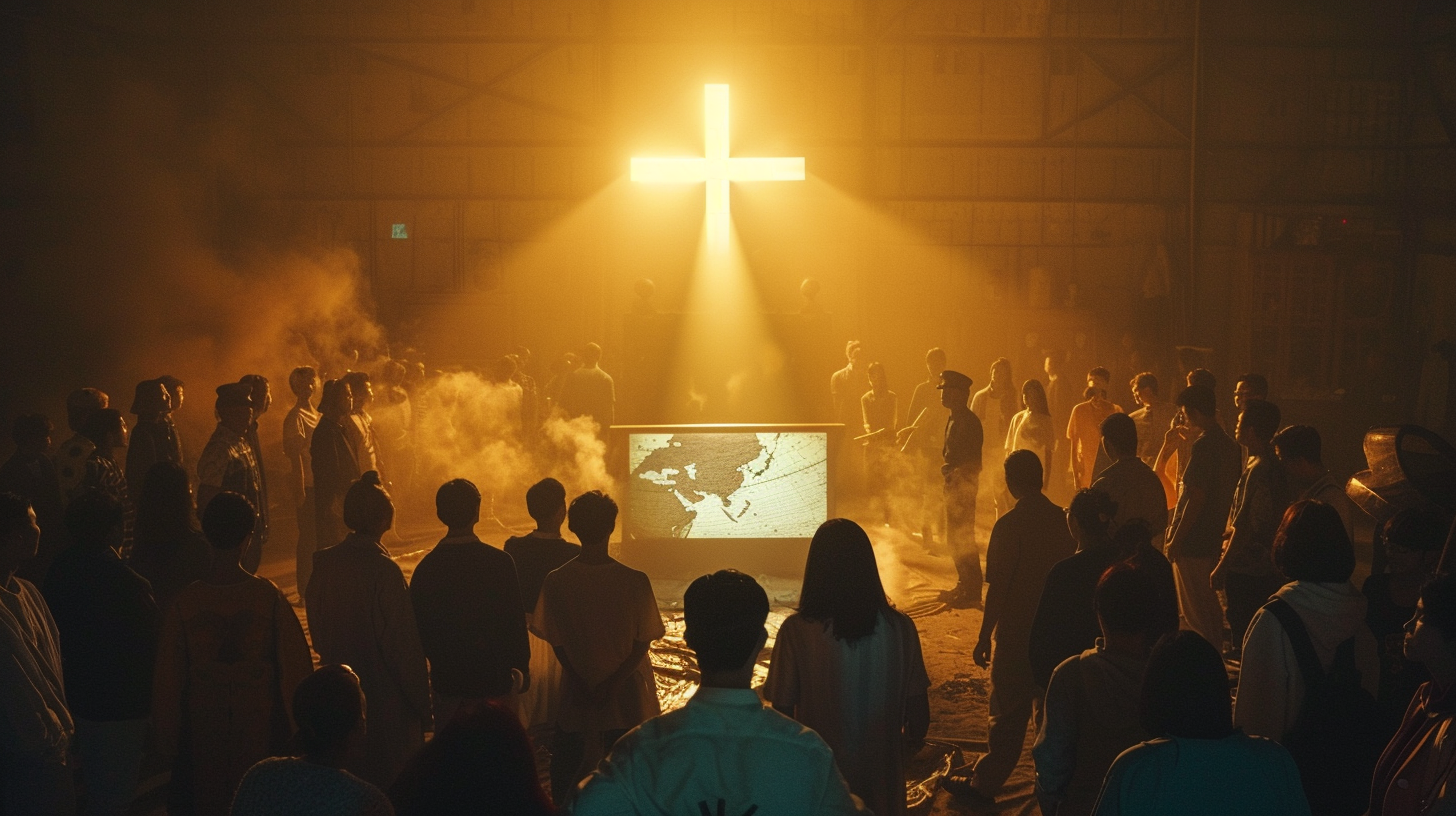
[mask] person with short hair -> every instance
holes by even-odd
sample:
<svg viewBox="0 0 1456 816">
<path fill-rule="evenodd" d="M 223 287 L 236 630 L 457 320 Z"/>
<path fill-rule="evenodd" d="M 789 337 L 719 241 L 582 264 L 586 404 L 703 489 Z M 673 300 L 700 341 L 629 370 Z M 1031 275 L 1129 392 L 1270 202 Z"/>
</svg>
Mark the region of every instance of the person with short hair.
<svg viewBox="0 0 1456 816">
<path fill-rule="evenodd" d="M 82 432 L 92 413 L 109 407 L 109 396 L 104 392 L 94 388 L 80 388 L 70 393 L 66 400 L 67 424 L 74 435 L 56 447 L 53 456 L 63 500 L 68 501 L 83 492 L 87 460 L 94 449 L 94 443 Z"/>
<path fill-rule="evenodd" d="M 1270 444 L 1280 422 L 1280 410 L 1273 403 L 1251 396 L 1245 401 L 1236 421 L 1236 440 L 1249 454 L 1238 482 L 1228 518 L 1228 537 L 1220 560 L 1210 577 L 1214 587 L 1223 589 L 1226 597 L 1226 615 L 1230 632 L 1230 653 L 1238 654 L 1252 616 L 1285 582 L 1273 562 L 1272 551 L 1274 537 L 1290 499 L 1286 475 Z"/>
<path fill-rule="evenodd" d="M 835 760 L 849 787 L 875 813 L 890 816 L 905 813 L 904 767 L 906 754 L 913 754 L 923 741 L 929 724 L 928 682 L 918 632 L 912 620 L 891 607 L 883 589 L 871 542 L 861 526 L 847 519 L 834 519 L 821 524 L 810 543 L 798 610 L 783 622 L 776 638 L 762 695 L 775 709 L 816 731 L 833 750 Z"/>
<path fill-rule="evenodd" d="M 49 455 L 54 427 L 48 418 L 38 412 L 18 415 L 11 426 L 11 438 L 15 446 L 14 453 L 0 467 L 0 493 L 11 493 L 25 500 L 34 510 L 42 532 L 37 554 L 18 567 L 16 575 L 33 583 L 42 582 L 52 560 L 66 545 L 63 523 L 64 500 L 54 462 Z"/>
<path fill-rule="evenodd" d="M 865 463 L 869 498 L 880 505 L 879 511 L 886 526 L 891 522 L 891 501 L 892 471 L 898 452 L 893 443 L 899 428 L 898 396 L 889 388 L 887 375 L 883 364 L 877 361 L 870 364 L 867 371 L 871 386 L 860 398 L 862 427 L 868 437 L 864 442 Z"/>
<path fill-rule="evenodd" d="M 752 577 L 731 569 L 696 578 L 684 594 L 685 641 L 696 655 L 702 681 L 684 707 L 648 720 L 617 741 L 611 753 L 582 785 L 572 812 L 578 816 L 626 816 L 630 814 L 750 813 L 837 816 L 869 813 L 849 790 L 836 764 L 846 761 L 813 730 L 764 705 L 750 686 L 759 655 L 767 640 L 768 596 Z M 861 603 L 854 625 L 886 628 L 884 616 L 870 604 Z M 901 808 L 876 813 L 903 813 L 905 794 L 903 777 L 894 780 Z M 865 661 L 864 669 L 875 674 L 887 668 Z M 844 519 L 826 524 L 852 525 Z M 890 722 L 898 734 L 900 720 Z"/>
<path fill-rule="evenodd" d="M 1112 413 L 1123 413 L 1121 407 L 1109 401 L 1106 396 L 1110 375 L 1105 368 L 1097 367 L 1088 372 L 1088 383 L 1083 393 L 1083 401 L 1072 408 L 1068 421 L 1066 433 L 1071 457 L 1071 466 L 1077 490 L 1090 487 L 1099 472 L 1100 428 L 1102 421 Z"/>
<path fill-rule="evenodd" d="M 978 486 L 981 475 L 984 433 L 980 420 L 968 405 L 973 379 L 959 372 L 945 369 L 940 376 L 941 404 L 949 410 L 942 450 L 943 493 L 946 507 L 946 536 L 957 575 L 957 583 L 953 588 L 940 593 L 939 600 L 952 608 L 981 608 L 983 579 L 979 548 L 976 539 L 976 522 Z"/>
<path fill-rule="evenodd" d="M 537 526 L 529 534 L 509 538 L 502 549 L 514 559 L 521 595 L 522 607 L 527 620 L 530 649 L 530 685 L 520 696 L 520 707 L 523 721 L 527 727 L 548 726 L 554 723 L 561 693 L 562 671 L 554 650 L 541 636 L 544 626 L 539 614 L 541 590 L 547 575 L 580 555 L 582 547 L 564 539 L 560 531 L 567 518 L 566 490 L 558 480 L 548 477 L 531 486 L 525 494 L 527 510 Z"/>
<path fill-rule="evenodd" d="M 111 408 L 104 408 L 92 413 L 83 428 L 83 433 L 92 444 L 92 451 L 85 463 L 85 473 L 80 492 L 73 497 L 99 491 L 114 499 L 123 510 L 122 523 L 114 531 L 111 546 L 124 555 L 129 554 L 134 533 L 135 511 L 126 477 L 121 466 L 116 460 L 116 449 L 128 445 L 129 430 L 121 411 Z"/>
<path fill-rule="evenodd" d="M 373 419 L 367 409 L 373 403 L 374 397 L 371 378 L 367 371 L 347 371 L 340 379 L 351 394 L 350 408 L 343 428 L 361 472 L 380 471 L 379 448 L 373 425 Z"/>
<path fill-rule="evenodd" d="M 267 469 L 264 462 L 264 454 L 259 432 L 259 421 L 272 405 L 271 387 L 267 377 L 260 374 L 246 374 L 238 381 L 250 388 L 249 398 L 252 408 L 252 418 L 246 433 L 248 445 L 252 448 L 258 467 L 259 495 L 258 503 L 260 529 L 255 532 L 256 552 L 260 557 L 263 549 L 271 534 L 271 504 L 269 500 L 269 491 Z"/>
<path fill-rule="evenodd" d="M 1308 816 L 1310 809 L 1302 788 L 1298 769 L 1287 751 L 1273 740 L 1245 734 L 1231 722 L 1228 673 L 1216 647 L 1191 630 L 1165 635 L 1154 648 L 1145 669 L 1138 711 L 1143 729 L 1154 738 L 1125 750 L 1109 767 L 1094 813 L 1098 816 L 1120 816 L 1124 814 L 1179 814 L 1183 816 L 1245 815 L 1250 816 Z"/>
<path fill-rule="evenodd" d="M 1144 671 L 1154 643 L 1164 632 L 1158 624 L 1161 603 L 1157 583 L 1148 572 L 1130 565 L 1114 565 L 1099 580 L 1093 601 L 1102 634 L 1095 647 L 1067 659 L 1056 668 L 1048 687 L 1033 754 L 1035 762 L 1037 796 L 1043 816 L 1086 816 L 1092 812 L 1107 771 L 1119 754 L 1149 737 L 1139 721 L 1138 706 Z"/>
<path fill-rule="evenodd" d="M 1011 363 L 1007 358 L 1002 357 L 993 362 L 990 369 L 990 382 L 972 397 L 969 407 L 981 422 L 983 437 L 982 461 L 994 461 L 1005 456 L 1002 449 L 1013 419 L 1021 409 L 1021 399 L 1013 381 Z M 1003 478 L 1000 468 L 993 467 L 983 473 L 980 488 L 980 494 L 984 503 L 989 505 L 997 518 L 1008 509 Z"/>
<path fill-rule="evenodd" d="M 1177 412 L 1177 406 L 1161 396 L 1159 381 L 1154 373 L 1145 371 L 1138 374 L 1131 380 L 1130 385 L 1135 402 L 1139 407 L 1129 415 L 1134 421 L 1139 442 L 1136 456 L 1151 468 L 1155 466 L 1162 438 Z"/>
<path fill-rule="evenodd" d="M 424 740 L 433 720 L 429 673 L 408 586 L 402 571 L 380 541 L 392 527 L 395 515 L 394 504 L 375 471 L 369 471 L 350 487 L 343 502 L 343 520 L 352 532 L 338 544 L 318 551 L 306 597 L 307 615 L 314 647 L 322 662 L 347 664 L 359 675 L 369 706 L 369 721 L 364 750 L 346 766 L 352 773 L 385 789 Z"/>
<path fill-rule="evenodd" d="M 987 550 L 986 578 L 988 586 L 983 620 L 972 660 L 980 667 L 989 667 L 991 684 L 988 720 L 987 750 L 966 774 L 953 773 L 944 783 L 947 790 L 977 806 L 990 808 L 1019 762 L 1033 711 L 1040 708 L 1045 686 L 1037 683 L 1030 664 L 1030 637 L 1043 586 L 1051 569 L 1075 552 L 1076 545 L 1068 529 L 1066 513 L 1042 494 L 1042 462 L 1030 451 L 1015 451 L 1004 460 L 1005 481 L 1016 504 L 994 524 Z"/>
<path fill-rule="evenodd" d="M 1100 472 L 1092 487 L 1105 492 L 1118 508 L 1110 526 L 1113 533 L 1130 521 L 1137 519 L 1145 523 L 1152 534 L 1152 545 L 1161 551 L 1168 520 L 1168 514 L 1162 480 L 1137 455 L 1139 444 L 1138 428 L 1133 417 L 1120 413 L 1114 413 L 1105 418 L 1101 424 L 1102 448 L 1112 464 Z"/>
<path fill-rule="evenodd" d="M 1404 659 L 1422 667 L 1431 678 L 1419 686 L 1397 731 L 1382 753 L 1374 772 L 1368 816 L 1400 816 L 1449 812 L 1456 790 L 1447 783 L 1453 764 L 1449 735 L 1456 715 L 1456 707 L 1451 704 L 1451 689 L 1456 683 L 1456 575 L 1441 574 L 1422 587 L 1415 614 L 1405 626 Z"/>
<path fill-rule="evenodd" d="M 384 791 L 343 769 L 349 758 L 361 751 L 366 731 L 366 702 L 359 678 L 348 665 L 330 664 L 322 666 L 299 682 L 292 697 L 292 715 L 296 728 L 293 739 L 293 753 L 261 760 L 250 768 L 240 782 L 232 802 L 230 816 L 272 816 L 286 812 L 294 816 L 394 816 L 394 809 Z"/>
<path fill-rule="evenodd" d="M 266 511 L 259 508 L 264 497 L 260 460 L 250 438 L 255 408 L 252 384 L 238 382 L 217 386 L 215 406 L 218 423 L 211 437 L 199 456 L 197 466 L 197 501 L 199 507 L 207 507 L 213 497 L 224 490 L 234 492 L 244 497 L 258 511 L 258 519 L 249 546 L 244 551 L 243 568 L 255 573 L 262 561 L 262 550 L 267 538 Z"/>
<path fill-rule="evenodd" d="M 1339 514 L 1352 541 L 1355 536 L 1354 524 L 1357 509 L 1344 491 L 1346 479 L 1338 477 L 1322 463 L 1322 444 L 1319 431 L 1310 425 L 1291 425 L 1279 431 L 1272 439 L 1273 450 L 1287 474 L 1292 500 L 1318 500 L 1333 507 Z"/>
<path fill-rule="evenodd" d="M 561 404 L 568 419 L 586 415 L 596 423 L 598 436 L 605 437 L 608 428 L 615 422 L 615 385 L 612 377 L 599 366 L 604 352 L 599 344 L 591 341 L 582 349 L 581 366 L 566 376 L 561 395 Z"/>
<path fill-rule="evenodd" d="M 579 495 L 568 508 L 568 526 L 582 544 L 581 555 L 547 575 L 542 587 L 539 612 L 544 640 L 552 645 L 563 669 L 563 685 L 552 750 L 551 773 L 553 800 L 562 802 L 588 770 L 587 739 L 598 734 L 605 752 L 628 730 L 660 712 L 652 666 L 647 655 L 651 643 L 666 633 L 648 575 L 618 562 L 608 552 L 609 539 L 616 526 L 618 508 L 612 498 L 598 489 Z"/>
<path fill-rule="evenodd" d="M 439 814 L 497 814 L 515 816 L 550 816 L 556 812 L 538 778 L 533 747 L 515 713 L 498 702 L 483 702 L 466 707 L 410 759 L 388 792 L 397 816 L 435 816 Z"/>
<path fill-rule="evenodd" d="M 864 352 L 863 344 L 858 340 L 848 340 L 845 346 L 846 366 L 832 374 L 830 380 L 830 394 L 832 402 L 834 421 L 843 423 L 848 428 L 856 428 L 860 423 L 860 398 L 871 386 L 865 366 L 861 364 Z"/>
<path fill-rule="evenodd" d="M 1269 384 L 1267 379 L 1263 374 L 1253 373 L 1247 373 L 1239 376 L 1236 381 L 1234 395 L 1234 402 L 1236 410 L 1241 413 L 1244 409 L 1248 401 L 1253 399 L 1268 400 L 1269 392 Z"/>
<path fill-rule="evenodd" d="M 1166 554 L 1173 567 L 1178 588 L 1179 604 L 1186 627 L 1199 632 L 1210 643 L 1223 643 L 1224 612 L 1211 582 L 1211 575 L 1223 550 L 1223 537 L 1242 466 L 1243 456 L 1239 445 L 1225 433 L 1217 421 L 1216 396 L 1205 386 L 1190 386 L 1180 393 L 1177 400 L 1181 421 L 1199 436 L 1191 447 L 1188 462 L 1179 481 L 1179 497 L 1168 527 Z M 1172 442 L 1180 429 L 1176 427 L 1169 430 L 1164 442 Z"/>
<path fill-rule="evenodd" d="M 159 641 L 151 710 L 161 759 L 172 772 L 167 804 L 172 813 L 226 814 L 241 777 L 259 760 L 287 753 L 289 708 L 296 686 L 313 668 L 309 645 L 289 602 L 272 582 L 241 566 L 257 523 L 257 512 L 244 495 L 222 489 L 203 507 L 202 530 L 213 549 L 209 575 L 183 589 L 166 612 Z"/>
<path fill-rule="evenodd" d="M 148 730 L 160 616 L 149 583 L 124 563 L 111 545 L 125 512 L 120 504 L 111 496 L 95 490 L 75 498 L 65 510 L 71 544 L 52 563 L 43 591 L 59 631 L 68 704 L 76 725 L 76 745 L 85 797 L 84 813 L 105 816 L 125 814 L 132 801 L 140 772 Z"/>
<path fill-rule="evenodd" d="M 172 407 L 170 394 L 159 379 L 145 380 L 137 384 L 130 412 L 137 417 L 131 430 L 125 463 L 125 474 L 130 484 L 139 488 L 152 466 L 159 461 L 169 461 L 183 466 L 182 452 L 175 425 L 171 416 Z"/>
<path fill-rule="evenodd" d="M 182 466 L 168 460 L 153 465 L 141 487 L 137 502 L 135 538 L 127 564 L 148 581 L 160 612 L 164 615 L 184 587 L 205 577 L 211 569 L 211 548 L 202 534 L 195 510 L 188 475 Z"/>
<path fill-rule="evenodd" d="M 927 351 L 925 358 L 926 379 L 916 384 L 905 417 L 906 423 L 896 433 L 897 446 L 911 454 L 913 461 L 922 545 L 929 547 L 938 535 L 944 532 L 944 499 L 942 491 L 941 455 L 948 412 L 941 404 L 937 389 L 940 373 L 947 368 L 947 354 L 937 346 Z"/>
<path fill-rule="evenodd" d="M 36 555 L 41 535 L 34 511 L 23 498 L 10 493 L 0 493 L 0 813 L 68 815 L 75 812 L 74 766 L 69 759 L 76 727 L 67 703 L 59 632 L 41 592 L 29 581 L 16 575 L 19 566 Z"/>
<path fill-rule="evenodd" d="M 287 381 L 296 403 L 286 412 L 282 425 L 283 450 L 289 466 L 289 492 L 295 508 L 297 525 L 297 539 L 295 549 L 296 582 L 301 594 L 307 586 L 311 574 L 313 553 L 317 550 L 316 523 L 313 504 L 313 472 L 310 455 L 311 439 L 322 415 L 310 403 L 318 385 L 318 375 L 312 366 L 300 366 L 292 370 Z"/>
<path fill-rule="evenodd" d="M 1418 688 L 1430 678 L 1422 664 L 1406 660 L 1404 653 L 1405 625 L 1416 615 L 1421 588 L 1434 577 L 1451 524 L 1447 514 L 1433 507 L 1402 509 L 1385 522 L 1380 537 L 1386 552 L 1386 571 L 1368 575 L 1361 590 L 1367 604 L 1365 620 L 1377 643 L 1381 676 L 1377 699 L 1393 735 Z"/>
<path fill-rule="evenodd" d="M 328 380 L 324 385 L 319 406 L 320 418 L 309 445 L 309 460 L 314 482 L 313 500 L 315 545 L 320 549 L 338 544 L 345 536 L 342 512 L 343 500 L 350 487 L 362 474 L 359 462 L 349 441 L 347 427 L 351 421 L 353 397 L 349 386 L 341 380 Z M 300 584 L 301 593 L 306 594 L 307 584 Z"/>
<path fill-rule="evenodd" d="M 1363 687 L 1373 696 L 1378 695 L 1380 675 L 1376 641 L 1365 623 L 1365 598 L 1348 582 L 1355 566 L 1354 551 L 1336 512 L 1326 504 L 1303 500 L 1290 506 L 1285 512 L 1273 544 L 1274 561 L 1289 582 L 1273 596 L 1291 606 L 1305 626 L 1322 668 L 1328 672 L 1342 643 L 1353 638 L 1354 661 Z M 1248 733 L 1282 741 L 1295 725 L 1306 692 L 1291 640 L 1282 623 L 1266 606 L 1254 615 L 1245 638 L 1234 714 L 1236 723 Z"/>
<path fill-rule="evenodd" d="M 512 671 L 520 673 L 524 687 L 529 689 L 531 656 L 515 563 L 510 555 L 479 540 L 474 529 L 480 518 L 481 494 L 474 484 L 463 478 L 444 483 L 436 493 L 437 518 L 448 527 L 445 536 L 424 556 L 413 572 L 409 589 L 421 643 L 429 663 L 437 722 L 447 723 L 463 705 L 489 699 L 500 700 L 510 696 L 514 685 Z"/>
</svg>

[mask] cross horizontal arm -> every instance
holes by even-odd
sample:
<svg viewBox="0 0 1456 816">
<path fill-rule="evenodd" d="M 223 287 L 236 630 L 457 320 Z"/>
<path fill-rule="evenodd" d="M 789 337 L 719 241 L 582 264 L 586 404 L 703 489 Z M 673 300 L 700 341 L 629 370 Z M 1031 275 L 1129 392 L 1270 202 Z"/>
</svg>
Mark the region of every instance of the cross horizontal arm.
<svg viewBox="0 0 1456 816">
<path fill-rule="evenodd" d="M 733 158 L 726 161 L 727 167 L 726 177 L 731 181 L 797 181 L 805 179 L 805 160 L 801 157 L 778 157 L 774 158 Z"/>
<path fill-rule="evenodd" d="M 708 161 L 701 158 L 631 158 L 630 177 L 633 182 L 654 183 L 681 183 L 702 182 L 708 179 Z"/>
</svg>

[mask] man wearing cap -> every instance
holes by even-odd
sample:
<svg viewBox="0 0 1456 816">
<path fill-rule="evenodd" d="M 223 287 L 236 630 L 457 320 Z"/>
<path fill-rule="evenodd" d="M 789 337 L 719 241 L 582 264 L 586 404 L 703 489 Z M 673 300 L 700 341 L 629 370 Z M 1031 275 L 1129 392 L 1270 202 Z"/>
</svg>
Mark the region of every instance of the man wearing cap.
<svg viewBox="0 0 1456 816">
<path fill-rule="evenodd" d="M 253 535 L 253 544 L 243 556 L 242 567 L 255 574 L 261 561 L 261 552 L 266 539 L 266 527 L 261 526 L 261 520 L 266 517 L 261 506 L 262 486 L 259 463 L 248 440 L 248 433 L 253 421 L 253 387 L 247 383 L 229 383 L 217 387 L 215 407 L 218 425 L 198 459 L 197 472 L 197 506 L 205 509 L 213 497 L 223 491 L 232 491 L 246 498 L 258 510 L 260 527 Z"/>
<path fill-rule="evenodd" d="M 983 577 L 975 534 L 976 498 L 982 463 L 983 429 L 980 421 L 968 406 L 973 380 L 968 376 L 954 370 L 944 370 L 940 375 L 941 405 L 951 411 L 946 426 L 942 451 L 944 487 L 947 523 L 947 539 L 959 580 L 954 588 L 941 593 L 940 600 L 953 608 L 980 608 Z"/>
<path fill-rule="evenodd" d="M 751 576 L 732 570 L 723 570 L 696 579 L 684 594 L 685 641 L 695 653 L 701 674 L 701 686 L 683 708 L 650 719 L 621 738 L 608 756 L 581 786 L 572 812 L 578 816 L 626 816 L 639 813 L 712 814 L 802 814 L 812 816 L 868 813 L 848 790 L 827 744 L 818 734 L 765 705 L 751 686 L 756 660 L 767 639 L 765 623 L 769 609 L 766 593 Z"/>
</svg>

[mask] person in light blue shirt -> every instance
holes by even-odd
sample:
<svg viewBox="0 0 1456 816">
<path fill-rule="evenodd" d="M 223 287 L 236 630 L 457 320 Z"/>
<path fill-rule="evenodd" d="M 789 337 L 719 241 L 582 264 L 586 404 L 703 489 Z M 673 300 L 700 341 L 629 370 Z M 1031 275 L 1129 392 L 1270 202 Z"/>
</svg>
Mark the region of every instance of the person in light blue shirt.
<svg viewBox="0 0 1456 816">
<path fill-rule="evenodd" d="M 1164 636 L 1153 651 L 1144 674 L 1139 711 L 1144 731 L 1161 736 L 1126 749 L 1108 770 L 1095 811 L 1096 816 L 1152 816 L 1156 814 L 1270 816 L 1308 816 L 1310 810 L 1295 763 L 1286 749 L 1269 739 L 1249 736 L 1234 727 L 1228 676 L 1218 650 L 1196 632 L 1186 630 Z"/>
<path fill-rule="evenodd" d="M 766 642 L 767 595 L 753 578 L 733 570 L 723 570 L 694 580 L 684 595 L 685 639 L 698 658 L 702 685 L 683 708 L 648 720 L 619 740 L 608 757 L 582 785 L 569 811 L 577 816 L 663 816 L 699 813 L 747 813 L 831 816 L 869 813 L 850 792 L 836 767 L 830 747 L 813 731 L 766 706 L 750 686 L 756 660 Z"/>
</svg>

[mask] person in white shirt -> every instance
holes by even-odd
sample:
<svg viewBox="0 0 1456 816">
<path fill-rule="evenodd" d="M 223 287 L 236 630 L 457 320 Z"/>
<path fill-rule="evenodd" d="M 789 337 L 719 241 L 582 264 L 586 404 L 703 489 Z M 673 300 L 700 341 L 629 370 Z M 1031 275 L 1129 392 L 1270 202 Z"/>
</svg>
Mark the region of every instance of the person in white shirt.
<svg viewBox="0 0 1456 816">
<path fill-rule="evenodd" d="M 701 675 L 701 687 L 683 708 L 650 719 L 619 740 L 611 753 L 582 785 L 570 812 L 580 816 L 626 816 L 630 814 L 760 813 L 822 816 L 869 813 L 849 791 L 829 747 L 815 732 L 764 705 L 750 686 L 757 658 L 766 643 L 767 595 L 752 577 L 732 570 L 724 570 L 695 579 L 684 594 L 685 640 L 697 657 Z"/>
</svg>

